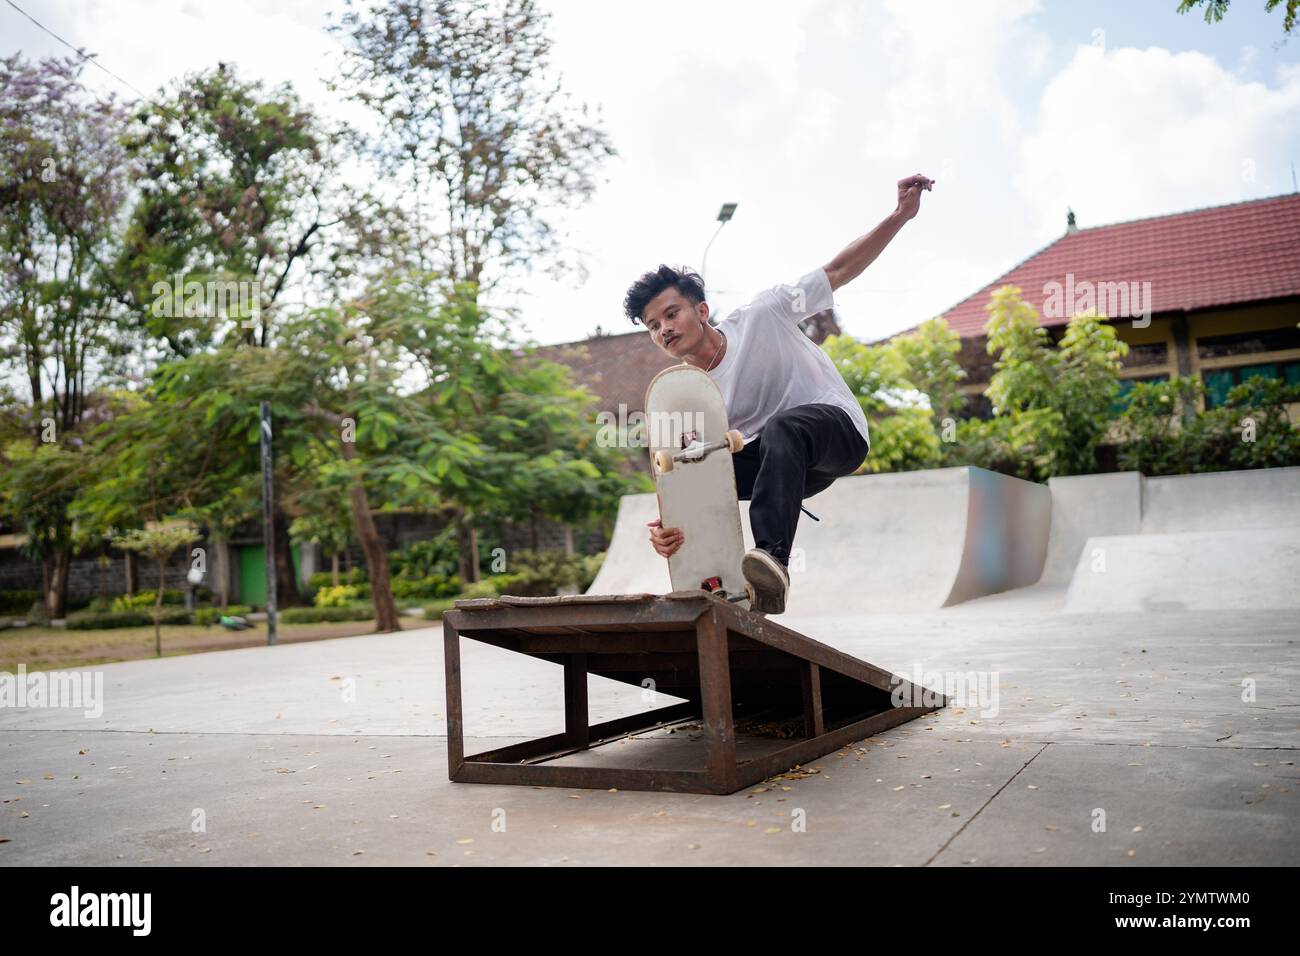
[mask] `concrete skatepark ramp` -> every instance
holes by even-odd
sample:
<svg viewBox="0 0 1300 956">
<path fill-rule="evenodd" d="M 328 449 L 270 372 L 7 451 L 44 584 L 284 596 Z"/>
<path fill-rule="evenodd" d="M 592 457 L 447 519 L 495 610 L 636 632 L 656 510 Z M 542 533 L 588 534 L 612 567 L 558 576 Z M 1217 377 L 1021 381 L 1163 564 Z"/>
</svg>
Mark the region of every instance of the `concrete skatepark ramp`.
<svg viewBox="0 0 1300 956">
<path fill-rule="evenodd" d="M 791 561 L 792 588 L 787 612 L 798 614 L 898 612 L 930 610 L 1033 584 L 1065 589 L 1066 612 L 1140 611 L 1300 607 L 1300 467 L 1152 478 L 1134 472 L 1054 478 L 1045 486 L 971 467 L 844 478 L 807 503 L 821 521 L 801 517 Z M 604 565 L 587 594 L 666 593 L 670 590 L 666 564 L 650 547 L 646 523 L 658 514 L 654 494 L 625 496 Z M 747 547 L 752 545 L 745 501 L 741 503 Z"/>
<path fill-rule="evenodd" d="M 971 467 L 844 478 L 806 504 L 821 520 L 801 517 L 790 564 L 792 583 L 788 612 L 797 614 L 899 612 L 933 609 L 1036 582 L 1042 572 L 1050 517 L 1050 494 L 1047 487 Z M 655 495 L 644 494 L 624 497 L 605 562 L 587 594 L 666 593 L 670 590 L 666 564 L 650 547 L 646 523 L 658 515 Z M 746 546 L 752 546 L 746 502 L 741 503 Z"/>
<path fill-rule="evenodd" d="M 1283 608 L 1300 608 L 1300 467 L 1146 478 L 1137 472 L 1052 479 L 1053 528 L 1043 583 L 1069 584 L 1063 610 L 1076 613 L 1143 611 Z"/>
<path fill-rule="evenodd" d="M 1251 610 L 1263 608 L 1300 608 L 1300 528 L 1091 537 L 1067 591 L 1064 609 L 1067 613 L 1107 613 L 1142 611 Z"/>
</svg>

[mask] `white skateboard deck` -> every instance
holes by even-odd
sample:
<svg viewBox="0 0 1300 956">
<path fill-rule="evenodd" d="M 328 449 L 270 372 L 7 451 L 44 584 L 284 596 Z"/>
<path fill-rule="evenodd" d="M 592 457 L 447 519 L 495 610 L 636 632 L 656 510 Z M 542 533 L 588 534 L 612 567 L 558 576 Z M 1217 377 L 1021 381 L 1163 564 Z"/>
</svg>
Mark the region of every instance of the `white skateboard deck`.
<svg viewBox="0 0 1300 956">
<path fill-rule="evenodd" d="M 667 559 L 673 590 L 699 589 L 707 579 L 717 577 L 729 597 L 746 595 L 746 582 L 741 571 L 744 542 L 731 452 L 724 447 L 695 460 L 675 461 L 672 470 L 662 473 L 654 467 L 655 453 L 662 450 L 677 454 L 693 443 L 723 441 L 728 430 L 727 412 L 719 389 L 706 373 L 685 363 L 659 372 L 648 386 L 645 402 L 647 436 L 662 524 L 666 528 L 681 528 L 685 538 L 680 548 Z M 747 598 L 737 602 L 738 607 L 749 608 Z"/>
</svg>

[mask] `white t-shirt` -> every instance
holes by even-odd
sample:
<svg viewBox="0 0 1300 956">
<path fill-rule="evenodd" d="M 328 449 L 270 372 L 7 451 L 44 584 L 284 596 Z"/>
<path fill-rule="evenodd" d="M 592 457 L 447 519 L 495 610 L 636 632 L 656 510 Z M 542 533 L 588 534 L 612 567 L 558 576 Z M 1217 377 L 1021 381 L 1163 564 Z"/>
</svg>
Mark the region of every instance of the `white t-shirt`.
<svg viewBox="0 0 1300 956">
<path fill-rule="evenodd" d="M 823 403 L 843 407 L 869 445 L 868 425 L 861 407 L 828 355 L 801 331 L 798 322 L 832 306 L 832 288 L 824 270 L 820 268 L 804 276 L 795 286 L 779 285 L 758 294 L 749 304 L 734 311 L 716 326 L 726 335 L 726 352 L 717 366 L 708 373 L 721 390 L 728 411 L 731 428 L 740 430 L 747 440 L 759 434 L 769 418 L 779 411 L 804 404 Z"/>
</svg>

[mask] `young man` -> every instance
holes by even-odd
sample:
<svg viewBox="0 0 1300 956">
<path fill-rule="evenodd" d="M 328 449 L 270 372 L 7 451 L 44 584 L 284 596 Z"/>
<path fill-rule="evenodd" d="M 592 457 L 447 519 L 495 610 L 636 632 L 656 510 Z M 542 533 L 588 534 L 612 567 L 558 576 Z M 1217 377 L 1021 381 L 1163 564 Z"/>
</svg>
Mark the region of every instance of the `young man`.
<svg viewBox="0 0 1300 956">
<path fill-rule="evenodd" d="M 918 174 L 899 181 L 897 207 L 880 225 L 848 246 L 826 266 L 803 277 L 795 287 L 777 286 L 762 293 L 712 328 L 701 279 L 693 272 L 664 266 L 641 277 L 628 291 L 624 304 L 626 316 L 645 325 L 657 346 L 673 357 L 706 371 L 719 387 L 728 410 L 730 427 L 742 431 L 747 445 L 733 457 L 739 499 L 750 500 L 750 522 L 756 546 L 745 554 L 741 570 L 755 590 L 754 609 L 764 613 L 783 613 L 789 588 L 788 562 L 803 500 L 825 490 L 836 478 L 854 473 L 869 452 L 868 426 L 860 405 L 827 355 L 798 329 L 800 320 L 831 307 L 833 292 L 862 273 L 919 209 L 921 191 L 931 189 L 934 181 Z M 651 544 L 666 559 L 683 544 L 683 530 L 663 527 L 657 518 L 649 523 Z"/>
</svg>

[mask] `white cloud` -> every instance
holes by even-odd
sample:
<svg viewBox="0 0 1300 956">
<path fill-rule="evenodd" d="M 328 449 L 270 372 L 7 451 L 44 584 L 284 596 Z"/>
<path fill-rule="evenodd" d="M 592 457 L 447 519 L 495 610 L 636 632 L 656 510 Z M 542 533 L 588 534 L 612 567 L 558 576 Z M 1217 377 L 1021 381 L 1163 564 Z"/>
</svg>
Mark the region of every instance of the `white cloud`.
<svg viewBox="0 0 1300 956">
<path fill-rule="evenodd" d="M 1067 203 L 1076 211 L 1081 227 L 1260 197 L 1282 191 L 1285 174 L 1285 144 L 1295 136 L 1295 117 L 1300 115 L 1300 70 L 1280 68 L 1276 88 L 1246 80 L 1200 52 L 1173 53 L 1162 48 L 1104 50 L 1081 46 L 1070 63 L 1045 86 L 1039 106 L 1039 122 L 1021 149 L 1017 183 L 1040 228 L 1056 226 Z"/>
<path fill-rule="evenodd" d="M 875 339 L 937 314 L 1063 232 L 1067 204 L 1085 226 L 1272 194 L 1289 189 L 1300 102 L 1300 65 L 1280 66 L 1272 47 L 1238 44 L 1219 57 L 1113 45 L 1105 52 L 1035 0 L 968 0 L 950 9 L 908 0 L 811 0 L 802 3 L 674 0 L 643 4 L 551 0 L 554 65 L 575 99 L 603 107 L 604 124 L 619 152 L 591 203 L 558 219 L 569 250 L 583 254 L 590 278 L 552 281 L 539 270 L 524 281 L 523 317 L 532 334 L 545 343 L 582 338 L 599 323 L 608 331 L 631 328 L 621 316 L 621 296 L 639 273 L 662 262 L 698 265 L 722 201 L 741 204 L 709 256 L 711 300 L 724 313 L 767 285 L 792 281 L 877 224 L 893 206 L 895 181 L 920 171 L 938 180 L 920 213 L 867 272 L 836 295 L 847 332 Z M 339 41 L 324 33 L 325 11 L 341 9 L 338 0 L 283 0 L 272 5 L 250 0 L 87 0 L 83 3 L 25 0 L 23 6 L 57 32 L 100 53 L 105 64 L 147 91 L 190 70 L 233 61 L 243 77 L 293 82 L 305 99 L 336 116 L 346 108 L 320 81 L 340 65 Z M 51 42 L 10 10 L 4 46 L 51 53 Z M 1130 36 L 1136 18 L 1114 23 L 1108 37 Z M 88 68 L 86 80 L 111 88 L 114 82 Z M 1256 182 L 1241 178 L 1255 160 Z"/>
</svg>

